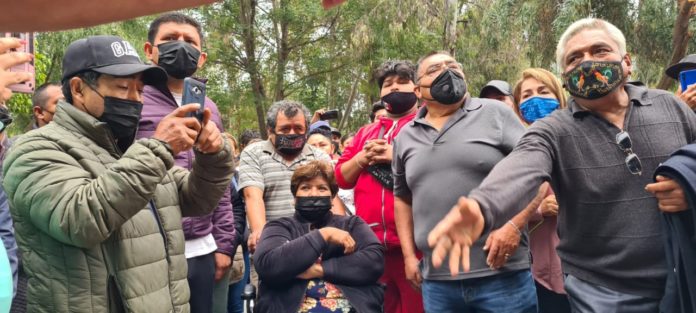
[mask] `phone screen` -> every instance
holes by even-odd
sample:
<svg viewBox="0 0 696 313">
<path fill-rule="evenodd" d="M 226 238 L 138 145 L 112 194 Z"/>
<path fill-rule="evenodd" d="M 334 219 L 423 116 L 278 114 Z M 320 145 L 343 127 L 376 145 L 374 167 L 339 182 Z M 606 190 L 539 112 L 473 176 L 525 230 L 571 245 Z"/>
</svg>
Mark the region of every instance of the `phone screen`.
<svg viewBox="0 0 696 313">
<path fill-rule="evenodd" d="M 184 88 L 182 98 L 182 105 L 193 103 L 200 103 L 200 109 L 196 112 L 190 115 L 196 117 L 202 122 L 205 102 L 206 89 L 206 85 L 202 82 L 189 77 L 184 79 Z"/>
<path fill-rule="evenodd" d="M 35 72 L 34 61 L 33 58 L 30 62 L 14 66 L 9 69 L 9 71 L 14 72 L 27 72 L 32 74 L 32 79 L 26 82 L 18 84 L 10 85 L 9 87 L 13 92 L 24 93 L 33 93 L 35 88 L 35 80 L 34 76 Z M 18 49 L 12 49 L 11 52 L 15 52 L 16 51 L 34 54 L 34 33 L 4 33 L 5 37 L 13 37 L 22 39 L 26 41 L 26 44 Z"/>
<path fill-rule="evenodd" d="M 694 70 L 689 70 L 681 72 L 679 76 L 682 90 L 682 92 L 686 91 L 687 88 L 691 85 L 696 84 L 696 69 Z"/>
</svg>

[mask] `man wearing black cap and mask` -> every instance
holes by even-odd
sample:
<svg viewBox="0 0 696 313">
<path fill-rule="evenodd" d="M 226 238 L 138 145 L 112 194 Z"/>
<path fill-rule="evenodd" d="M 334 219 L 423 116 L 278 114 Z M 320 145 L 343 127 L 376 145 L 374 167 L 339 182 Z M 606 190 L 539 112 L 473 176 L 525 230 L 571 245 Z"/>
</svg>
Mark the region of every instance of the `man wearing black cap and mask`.
<svg viewBox="0 0 696 313">
<path fill-rule="evenodd" d="M 696 54 L 690 54 L 683 58 L 677 63 L 673 65 L 666 70 L 666 75 L 680 82 L 680 74 L 685 71 L 696 70 Z M 683 101 L 692 109 L 696 109 L 696 84 L 690 85 L 686 90 L 682 90 L 681 83 L 677 85 L 679 85 L 676 95 Z"/>
<path fill-rule="evenodd" d="M 163 68 L 167 74 L 166 84 L 146 86 L 143 92 L 143 112 L 138 131 L 138 138 L 151 136 L 162 119 L 182 105 L 182 94 L 184 78 L 190 77 L 205 64 L 207 54 L 201 50 L 204 40 L 200 24 L 189 16 L 175 12 L 161 15 L 151 22 L 144 50 L 148 59 Z M 212 311 L 213 307 L 225 308 L 229 271 L 235 251 L 234 242 L 235 235 L 230 193 L 227 191 L 214 211 L 209 215 L 197 217 L 187 217 L 183 219 L 183 226 L 186 243 L 185 253 L 187 258 L 189 283 L 192 291 L 190 303 L 193 311 L 203 313 Z M 204 106 L 212 111 L 211 120 L 220 132 L 224 132 L 223 124 L 216 104 L 206 96 Z M 187 169 L 191 169 L 194 161 L 194 153 L 191 149 L 180 152 L 175 158 L 175 164 Z"/>
<path fill-rule="evenodd" d="M 210 122 L 210 111 L 206 108 L 202 121 L 187 115 L 200 107 L 196 104 L 183 105 L 163 119 L 151 137 L 135 140 L 135 135 L 142 108 L 143 85 L 163 83 L 167 74 L 159 67 L 143 64 L 130 43 L 117 36 L 94 36 L 75 41 L 68 46 L 64 56 L 62 81 L 65 100 L 59 103 L 52 123 L 19 137 L 7 155 L 3 167 L 5 178 L 3 185 L 8 195 L 19 245 L 28 277 L 27 312 L 190 312 L 181 216 L 205 215 L 212 211 L 227 188 L 233 171 L 232 154 L 214 124 Z M 174 155 L 195 146 L 196 160 L 191 172 L 174 165 Z"/>
<path fill-rule="evenodd" d="M 481 90 L 479 96 L 481 98 L 485 98 L 492 99 L 500 101 L 504 103 L 509 107 L 514 110 L 514 101 L 512 96 L 510 84 L 506 82 L 501 80 L 490 80 Z"/>
<path fill-rule="evenodd" d="M 466 194 L 480 184 L 495 164 L 508 155 L 524 132 L 524 128 L 514 112 L 497 100 L 474 98 L 469 94 L 461 65 L 448 52 L 432 52 L 419 60 L 416 75 L 415 94 L 424 104 L 413 120 L 403 128 L 393 142 L 394 207 L 397 230 L 405 260 L 412 259 L 417 250 L 423 252 L 423 258 L 418 266 L 407 264 L 407 277 L 422 290 L 425 312 L 455 312 L 474 311 L 497 312 L 536 312 L 536 291 L 531 274 L 527 238 L 522 225 L 506 225 L 516 229 L 522 237 L 518 249 L 506 256 L 505 266 L 495 269 L 487 260 L 488 249 L 485 245 L 489 233 L 484 234 L 471 247 L 471 270 L 458 268 L 453 274 L 447 269 L 433 267 L 432 259 L 433 251 L 427 244 L 428 233 L 450 210 L 462 194 Z M 528 204 L 520 202 L 521 208 Z"/>
</svg>

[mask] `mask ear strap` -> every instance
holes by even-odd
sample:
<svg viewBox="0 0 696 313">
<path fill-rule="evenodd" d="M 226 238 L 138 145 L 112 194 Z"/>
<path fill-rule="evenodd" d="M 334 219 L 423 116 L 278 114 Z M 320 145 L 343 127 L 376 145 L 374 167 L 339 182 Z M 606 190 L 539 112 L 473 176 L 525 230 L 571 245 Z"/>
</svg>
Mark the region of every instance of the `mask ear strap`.
<svg viewBox="0 0 696 313">
<path fill-rule="evenodd" d="M 96 89 L 96 88 L 91 85 L 87 83 L 85 83 L 86 86 L 92 90 L 103 99 L 104 99 L 104 96 L 99 93 Z M 84 103 L 81 104 L 87 113 L 92 116 L 96 118 L 97 118 L 95 115 L 91 113 Z"/>
</svg>

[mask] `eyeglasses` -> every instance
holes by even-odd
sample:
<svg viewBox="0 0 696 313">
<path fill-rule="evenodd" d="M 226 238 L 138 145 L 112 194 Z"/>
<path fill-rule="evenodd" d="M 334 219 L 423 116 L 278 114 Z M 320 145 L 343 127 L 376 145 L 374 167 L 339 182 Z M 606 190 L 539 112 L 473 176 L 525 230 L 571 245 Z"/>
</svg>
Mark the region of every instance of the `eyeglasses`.
<svg viewBox="0 0 696 313">
<path fill-rule="evenodd" d="M 630 173 L 634 175 L 642 175 L 642 165 L 640 160 L 636 154 L 632 150 L 632 142 L 629 135 L 626 131 L 622 131 L 616 135 L 616 143 L 624 153 L 626 153 L 625 163 Z"/>
<path fill-rule="evenodd" d="M 440 73 L 443 69 L 444 68 L 449 68 L 449 69 L 462 71 L 462 68 L 461 63 L 456 62 L 456 61 L 452 60 L 437 64 L 433 64 L 428 67 L 425 72 L 422 76 L 418 77 L 418 79 L 422 78 L 424 76 L 434 76 L 435 73 Z"/>
</svg>

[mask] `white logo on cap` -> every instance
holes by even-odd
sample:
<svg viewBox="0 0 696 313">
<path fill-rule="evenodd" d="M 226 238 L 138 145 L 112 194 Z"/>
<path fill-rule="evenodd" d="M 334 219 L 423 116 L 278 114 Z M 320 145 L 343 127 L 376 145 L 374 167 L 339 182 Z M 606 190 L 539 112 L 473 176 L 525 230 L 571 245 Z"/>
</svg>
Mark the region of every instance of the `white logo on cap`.
<svg viewBox="0 0 696 313">
<path fill-rule="evenodd" d="M 121 57 L 125 55 L 128 55 L 133 56 L 139 59 L 139 56 L 136 51 L 131 45 L 128 41 L 117 42 L 119 41 L 111 43 L 111 47 L 115 57 Z"/>
</svg>

